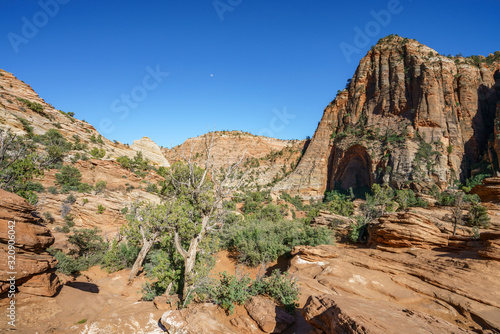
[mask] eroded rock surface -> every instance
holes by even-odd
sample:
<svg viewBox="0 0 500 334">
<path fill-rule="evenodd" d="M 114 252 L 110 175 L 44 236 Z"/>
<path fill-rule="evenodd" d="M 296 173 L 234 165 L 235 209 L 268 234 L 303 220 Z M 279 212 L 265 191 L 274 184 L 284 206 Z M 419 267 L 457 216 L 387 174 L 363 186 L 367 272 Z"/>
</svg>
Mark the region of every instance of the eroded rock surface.
<svg viewBox="0 0 500 334">
<path fill-rule="evenodd" d="M 469 58 L 457 57 L 451 59 L 416 41 L 395 36 L 389 36 L 380 40 L 361 61 L 347 88 L 337 94 L 336 98 L 325 109 L 317 129 L 296 170 L 273 188 L 274 192 L 285 191 L 308 198 L 321 198 L 325 190 L 339 187 L 344 189 L 369 187 L 374 183 L 386 183 L 398 188 L 406 186 L 409 180 L 416 191 L 436 185 L 443 190 L 457 177 L 469 177 L 470 166 L 486 155 L 497 168 L 498 163 L 494 156 L 499 154 L 500 139 L 495 139 L 494 150 L 488 148 L 488 140 L 500 127 L 494 127 L 494 119 L 500 117 L 500 108 L 496 105 L 500 95 L 499 61 L 476 63 Z"/>
<path fill-rule="evenodd" d="M 409 248 L 402 252 L 389 252 L 377 249 L 340 246 L 322 246 L 320 252 L 314 247 L 304 247 L 294 250 L 290 270 L 297 278 L 302 287 L 301 305 L 306 305 L 303 313 L 310 324 L 320 328 L 328 333 L 399 333 L 432 333 L 442 333 L 489 329 L 500 330 L 500 283 L 497 278 L 500 267 L 500 262 L 487 260 L 470 251 L 451 251 Z M 304 262 L 302 254 L 316 254 Z M 398 328 L 400 323 L 405 325 Z"/>
<path fill-rule="evenodd" d="M 6 272 L 15 272 L 16 284 L 17 288 L 23 293 L 46 296 L 52 296 L 56 293 L 59 286 L 59 281 L 52 270 L 58 262 L 45 250 L 54 243 L 54 238 L 46 227 L 39 224 L 40 219 L 34 215 L 35 208 L 24 199 L 16 195 L 0 189 L 0 257 L 5 260 L 0 263 L 0 293 L 6 292 L 9 288 L 8 280 L 11 276 Z M 9 236 L 9 225 L 14 226 L 15 236 L 15 249 L 14 270 L 8 266 Z M 9 221 L 15 222 L 15 224 L 9 223 Z"/>
</svg>

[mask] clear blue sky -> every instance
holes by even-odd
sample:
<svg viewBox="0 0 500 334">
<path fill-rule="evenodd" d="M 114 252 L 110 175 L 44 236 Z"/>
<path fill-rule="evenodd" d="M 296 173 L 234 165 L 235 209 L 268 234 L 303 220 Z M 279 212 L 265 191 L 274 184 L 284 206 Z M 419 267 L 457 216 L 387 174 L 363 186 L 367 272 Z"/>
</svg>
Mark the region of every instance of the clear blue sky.
<svg viewBox="0 0 500 334">
<path fill-rule="evenodd" d="M 240 130 L 287 139 L 300 139 L 313 135 L 324 108 L 353 74 L 359 61 L 379 38 L 392 33 L 415 39 L 445 54 L 487 54 L 500 49 L 499 21 L 500 1 L 489 0 L 479 3 L 471 1 L 399 1 L 357 1 L 353 2 L 328 0 L 300 1 L 286 0 L 263 1 L 251 0 L 183 1 L 154 0 L 142 1 L 88 1 L 66 0 L 18 1 L 2 0 L 0 16 L 0 68 L 10 72 L 33 87 L 39 95 L 58 109 L 75 112 L 77 118 L 84 119 L 103 132 L 106 137 L 128 143 L 147 135 L 162 146 L 169 147 L 210 130 Z M 368 24 L 372 29 L 367 41 L 347 60 L 340 48 L 342 42 L 354 46 L 355 26 L 364 32 Z M 392 17 L 382 16 L 382 23 L 377 23 L 371 13 L 385 10 L 394 5 Z M 160 69 L 159 83 L 147 73 Z M 277 111 L 282 117 L 284 111 L 291 117 L 280 119 L 275 116 Z"/>
</svg>

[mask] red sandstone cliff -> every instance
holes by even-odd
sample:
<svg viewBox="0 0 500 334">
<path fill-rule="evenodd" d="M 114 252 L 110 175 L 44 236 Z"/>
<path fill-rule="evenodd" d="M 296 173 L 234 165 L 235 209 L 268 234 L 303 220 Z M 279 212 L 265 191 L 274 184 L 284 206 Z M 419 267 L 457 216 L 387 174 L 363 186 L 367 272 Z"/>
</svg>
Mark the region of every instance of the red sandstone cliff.
<svg viewBox="0 0 500 334">
<path fill-rule="evenodd" d="M 499 83 L 495 86 L 494 72 L 500 70 L 500 52 L 485 58 L 444 57 L 434 50 L 415 41 L 395 36 L 389 36 L 380 40 L 361 61 L 350 83 L 326 108 L 313 138 L 298 166 L 291 175 L 274 187 L 274 191 L 287 191 L 309 197 L 321 197 L 326 189 L 341 187 L 345 189 L 368 186 L 375 182 L 390 184 L 397 188 L 410 186 L 417 190 L 436 184 L 443 189 L 456 178 L 469 177 L 474 164 L 486 157 L 498 168 L 497 154 L 500 140 L 495 141 L 495 150 L 487 144 L 494 131 L 493 124 L 499 89 Z"/>
</svg>

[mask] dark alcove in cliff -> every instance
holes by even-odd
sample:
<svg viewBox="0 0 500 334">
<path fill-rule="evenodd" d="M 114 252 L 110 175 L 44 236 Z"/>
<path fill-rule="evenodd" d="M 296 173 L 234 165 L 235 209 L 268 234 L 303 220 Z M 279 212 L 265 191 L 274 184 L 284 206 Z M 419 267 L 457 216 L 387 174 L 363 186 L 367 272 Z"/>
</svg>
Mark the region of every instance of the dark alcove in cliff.
<svg viewBox="0 0 500 334">
<path fill-rule="evenodd" d="M 356 192 L 357 189 L 369 189 L 373 182 L 371 170 L 371 160 L 369 154 L 363 146 L 359 145 L 356 145 L 349 148 L 344 154 L 337 167 L 338 168 L 331 169 L 336 171 L 334 175 L 329 175 L 330 183 L 330 189 L 342 189 L 348 191 L 351 187 Z"/>
</svg>

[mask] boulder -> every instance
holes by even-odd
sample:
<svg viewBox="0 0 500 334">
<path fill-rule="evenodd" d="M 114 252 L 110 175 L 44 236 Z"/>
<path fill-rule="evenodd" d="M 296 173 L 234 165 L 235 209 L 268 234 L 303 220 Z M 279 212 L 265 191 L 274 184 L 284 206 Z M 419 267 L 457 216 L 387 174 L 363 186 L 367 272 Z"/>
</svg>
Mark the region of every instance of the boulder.
<svg viewBox="0 0 500 334">
<path fill-rule="evenodd" d="M 241 333 L 233 327 L 225 322 L 226 316 L 217 305 L 211 304 L 195 304 L 190 307 L 179 310 L 174 310 L 166 311 L 162 316 L 160 322 L 169 334 L 237 334 Z"/>
<path fill-rule="evenodd" d="M 295 317 L 280 308 L 270 299 L 260 296 L 254 296 L 245 304 L 245 308 L 250 316 L 259 326 L 265 333 L 281 333 L 289 327 L 295 322 Z"/>
<path fill-rule="evenodd" d="M 157 309 L 162 310 L 177 310 L 178 306 L 181 301 L 179 297 L 179 295 L 175 294 L 173 295 L 166 296 L 164 295 L 155 297 L 153 301 L 154 304 Z"/>
<path fill-rule="evenodd" d="M 439 247 L 444 247 L 448 245 L 448 239 L 433 222 L 424 216 L 415 213 L 405 212 L 401 212 L 396 214 L 391 214 L 383 216 L 378 219 L 378 223 L 371 224 L 368 228 L 370 246 L 382 246 L 400 248 L 410 248 L 414 247 L 428 249 Z"/>
</svg>

